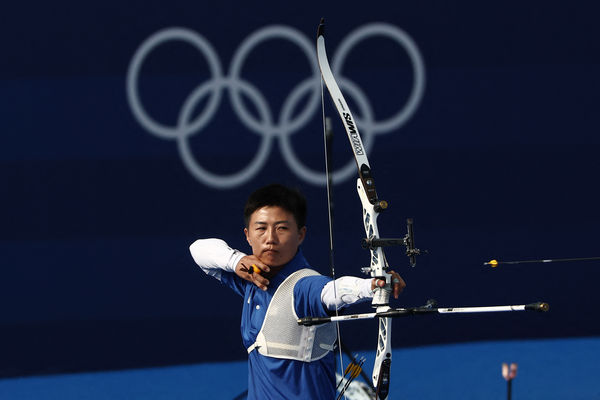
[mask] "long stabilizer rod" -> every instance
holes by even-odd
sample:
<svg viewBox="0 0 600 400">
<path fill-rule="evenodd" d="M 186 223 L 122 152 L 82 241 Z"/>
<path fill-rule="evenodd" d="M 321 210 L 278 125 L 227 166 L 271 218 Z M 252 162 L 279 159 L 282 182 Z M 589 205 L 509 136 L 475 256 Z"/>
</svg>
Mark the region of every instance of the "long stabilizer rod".
<svg viewBox="0 0 600 400">
<path fill-rule="evenodd" d="M 400 308 L 377 312 L 336 316 L 330 317 L 305 317 L 297 320 L 299 325 L 309 326 L 323 324 L 329 322 L 366 319 L 390 317 L 398 317 L 436 313 L 440 314 L 469 313 L 503 312 L 524 311 L 532 311 L 545 312 L 549 310 L 549 303 L 542 302 L 530 303 L 532 304 L 516 305 L 490 306 L 464 307 L 438 308 L 426 306 L 409 308 Z"/>
</svg>

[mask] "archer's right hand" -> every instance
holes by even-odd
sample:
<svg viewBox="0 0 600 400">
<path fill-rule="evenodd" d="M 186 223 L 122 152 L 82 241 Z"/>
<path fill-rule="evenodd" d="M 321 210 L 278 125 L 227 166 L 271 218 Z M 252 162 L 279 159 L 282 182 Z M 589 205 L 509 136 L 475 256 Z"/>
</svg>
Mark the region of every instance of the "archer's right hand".
<svg viewBox="0 0 600 400">
<path fill-rule="evenodd" d="M 254 255 L 248 255 L 241 258 L 235 270 L 236 275 L 243 279 L 253 283 L 262 290 L 267 290 L 267 286 L 269 285 L 270 281 L 261 274 L 270 272 L 270 268 Z"/>
</svg>

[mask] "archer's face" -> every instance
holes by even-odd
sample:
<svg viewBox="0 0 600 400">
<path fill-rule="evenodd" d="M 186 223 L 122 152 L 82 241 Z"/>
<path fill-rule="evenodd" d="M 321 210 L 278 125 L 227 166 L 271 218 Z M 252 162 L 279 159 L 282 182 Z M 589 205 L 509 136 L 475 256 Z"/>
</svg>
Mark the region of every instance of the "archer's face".
<svg viewBox="0 0 600 400">
<path fill-rule="evenodd" d="M 266 206 L 256 210 L 251 216 L 248 226 L 244 231 L 248 242 L 252 248 L 253 254 L 270 267 L 276 267 L 281 266 L 289 262 L 295 255 L 299 246 L 303 241 L 306 233 L 306 226 L 299 229 L 294 217 L 291 213 L 277 206 Z"/>
</svg>

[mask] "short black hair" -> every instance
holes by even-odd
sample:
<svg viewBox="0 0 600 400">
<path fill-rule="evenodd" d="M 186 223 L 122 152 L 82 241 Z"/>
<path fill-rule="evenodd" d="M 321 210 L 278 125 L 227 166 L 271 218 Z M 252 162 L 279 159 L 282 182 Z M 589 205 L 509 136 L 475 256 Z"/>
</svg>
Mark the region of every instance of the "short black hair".
<svg viewBox="0 0 600 400">
<path fill-rule="evenodd" d="M 280 184 L 271 184 L 260 188 L 253 192 L 247 199 L 244 209 L 244 220 L 246 228 L 248 227 L 251 215 L 257 210 L 266 206 L 277 206 L 291 213 L 294 217 L 299 229 L 305 226 L 307 209 L 306 200 L 304 196 L 299 190 L 287 187 Z"/>
</svg>

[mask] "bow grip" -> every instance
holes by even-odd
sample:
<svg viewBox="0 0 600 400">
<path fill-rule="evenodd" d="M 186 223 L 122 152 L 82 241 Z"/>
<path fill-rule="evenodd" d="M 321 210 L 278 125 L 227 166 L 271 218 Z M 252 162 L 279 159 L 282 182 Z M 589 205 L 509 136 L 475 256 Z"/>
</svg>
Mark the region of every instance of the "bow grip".
<svg viewBox="0 0 600 400">
<path fill-rule="evenodd" d="M 376 276 L 372 272 L 372 277 L 377 280 L 385 280 L 386 283 L 384 287 L 378 287 L 376 281 L 376 286 L 373 293 L 372 306 L 376 308 L 389 305 L 389 300 L 392 289 L 391 280 L 391 274 L 384 272 L 384 275 Z"/>
</svg>

